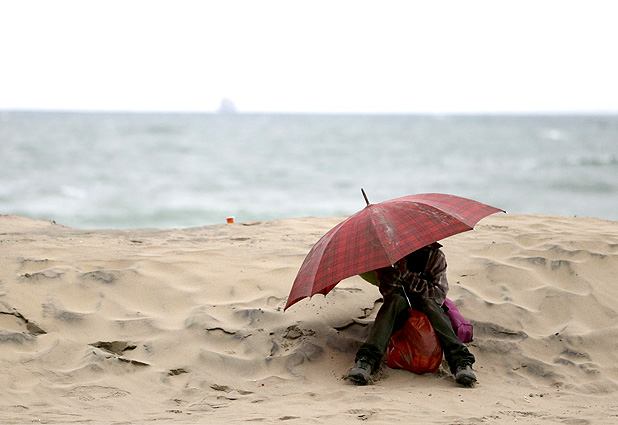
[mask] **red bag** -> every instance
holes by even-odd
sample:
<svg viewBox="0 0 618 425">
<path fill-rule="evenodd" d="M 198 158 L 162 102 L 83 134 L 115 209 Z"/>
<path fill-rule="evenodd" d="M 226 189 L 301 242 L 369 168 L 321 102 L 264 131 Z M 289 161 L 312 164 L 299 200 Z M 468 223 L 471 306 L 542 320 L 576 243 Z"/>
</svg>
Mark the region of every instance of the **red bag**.
<svg viewBox="0 0 618 425">
<path fill-rule="evenodd" d="M 394 368 L 402 368 L 418 374 L 429 373 L 435 372 L 439 367 L 442 361 L 442 350 L 439 341 L 429 320 L 424 313 L 414 310 L 409 310 L 411 316 L 406 322 L 404 326 L 393 334 L 390 340 L 387 350 L 387 366 Z"/>
</svg>

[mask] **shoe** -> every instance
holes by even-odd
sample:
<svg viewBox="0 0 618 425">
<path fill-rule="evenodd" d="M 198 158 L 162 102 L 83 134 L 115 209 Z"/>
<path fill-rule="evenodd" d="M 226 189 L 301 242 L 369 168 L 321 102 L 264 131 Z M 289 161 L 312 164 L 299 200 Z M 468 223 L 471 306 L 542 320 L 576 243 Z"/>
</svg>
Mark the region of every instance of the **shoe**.
<svg viewBox="0 0 618 425">
<path fill-rule="evenodd" d="M 370 378 L 372 367 L 369 361 L 365 358 L 360 358 L 356 360 L 355 365 L 348 373 L 348 378 L 354 382 L 359 385 L 366 385 L 370 382 Z"/>
<path fill-rule="evenodd" d="M 457 367 L 455 373 L 455 378 L 456 382 L 464 386 L 472 387 L 477 381 L 476 375 L 473 372 L 470 364 L 464 364 Z"/>
</svg>

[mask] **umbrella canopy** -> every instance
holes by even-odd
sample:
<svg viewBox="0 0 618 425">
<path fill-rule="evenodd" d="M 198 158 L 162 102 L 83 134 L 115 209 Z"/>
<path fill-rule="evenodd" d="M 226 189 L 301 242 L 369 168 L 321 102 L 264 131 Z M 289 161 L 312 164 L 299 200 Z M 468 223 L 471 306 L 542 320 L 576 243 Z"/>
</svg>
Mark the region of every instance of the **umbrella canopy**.
<svg viewBox="0 0 618 425">
<path fill-rule="evenodd" d="M 452 235 L 471 230 L 478 221 L 489 215 L 503 210 L 469 199 L 452 195 L 432 193 L 402 197 L 376 204 L 370 204 L 330 230 L 315 244 L 306 257 L 294 281 L 285 309 L 304 298 L 320 293 L 325 295 L 343 279 L 380 268 L 392 265 L 405 256 L 418 249 Z"/>
</svg>

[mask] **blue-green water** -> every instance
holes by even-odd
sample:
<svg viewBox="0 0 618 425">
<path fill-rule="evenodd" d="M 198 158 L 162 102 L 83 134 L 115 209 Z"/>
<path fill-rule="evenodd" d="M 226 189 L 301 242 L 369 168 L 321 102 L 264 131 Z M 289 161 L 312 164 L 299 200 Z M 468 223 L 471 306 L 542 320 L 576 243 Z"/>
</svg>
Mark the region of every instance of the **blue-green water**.
<svg viewBox="0 0 618 425">
<path fill-rule="evenodd" d="M 364 187 L 372 203 L 421 192 L 440 192 L 469 197 L 515 213 L 534 213 L 588 216 L 618 220 L 618 116 L 422 116 L 338 115 L 89 113 L 29 112 L 0 111 L 0 214 L 14 214 L 43 219 L 78 228 L 185 227 L 224 223 L 227 216 L 235 216 L 237 222 L 308 216 L 327 217 L 353 214 L 365 205 L 359 189 Z"/>
</svg>

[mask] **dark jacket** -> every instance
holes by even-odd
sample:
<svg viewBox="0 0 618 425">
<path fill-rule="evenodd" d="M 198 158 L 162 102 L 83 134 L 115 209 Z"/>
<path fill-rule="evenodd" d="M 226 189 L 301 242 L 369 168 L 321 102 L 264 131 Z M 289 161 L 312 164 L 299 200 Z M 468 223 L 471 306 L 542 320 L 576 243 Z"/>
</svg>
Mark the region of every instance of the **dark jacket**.
<svg viewBox="0 0 618 425">
<path fill-rule="evenodd" d="M 399 293 L 404 286 L 409 297 L 419 296 L 435 301 L 439 306 L 444 303 L 449 287 L 446 275 L 447 262 L 439 244 L 435 243 L 418 250 L 400 260 L 392 266 L 379 269 L 372 272 L 361 274 L 364 279 L 378 286 L 382 295 L 386 297 L 393 293 Z"/>
</svg>

